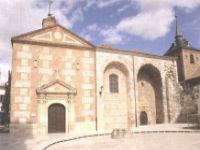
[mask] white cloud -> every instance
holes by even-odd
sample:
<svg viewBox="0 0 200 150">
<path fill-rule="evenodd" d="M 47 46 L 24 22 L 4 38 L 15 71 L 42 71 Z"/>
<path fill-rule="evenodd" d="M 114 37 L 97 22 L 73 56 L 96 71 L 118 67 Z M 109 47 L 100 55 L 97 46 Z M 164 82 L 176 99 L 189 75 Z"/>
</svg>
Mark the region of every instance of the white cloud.
<svg viewBox="0 0 200 150">
<path fill-rule="evenodd" d="M 128 5 L 124 5 L 124 6 L 119 8 L 117 11 L 119 13 L 121 13 L 126 10 L 130 7 L 130 4 L 126 4 Z"/>
<path fill-rule="evenodd" d="M 191 10 L 199 6 L 200 6 L 200 0 L 131 0 L 132 5 L 135 5 L 138 9 L 139 11 L 137 15 L 125 18 L 118 22 L 115 27 L 111 27 L 107 29 L 107 32 L 105 31 L 103 32 L 107 33 L 113 33 L 117 36 L 112 39 L 109 34 L 104 34 L 104 40 L 107 41 L 111 41 L 112 43 L 116 43 L 121 42 L 119 41 L 123 39 L 123 35 L 126 34 L 139 36 L 146 39 L 153 40 L 166 35 L 170 29 L 170 27 L 175 18 L 175 14 L 174 11 L 175 7 L 179 8 L 183 8 L 186 10 L 190 9 Z"/>
<path fill-rule="evenodd" d="M 120 22 L 119 23 L 116 28 L 117 31 L 119 32 L 128 33 L 128 34 L 140 36 L 144 38 L 152 40 L 163 36 L 169 31 L 171 22 L 174 20 L 173 14 L 171 11 L 163 9 L 162 9 L 152 13 L 141 13 L 136 16 L 128 18 L 125 19 Z M 164 18 L 166 19 L 163 19 Z"/>
<path fill-rule="evenodd" d="M 93 24 L 91 25 L 90 25 L 86 28 L 90 31 L 92 31 L 96 32 L 100 30 L 100 28 L 97 24 Z"/>
<path fill-rule="evenodd" d="M 123 38 L 124 37 L 120 34 L 119 33 L 117 30 L 110 28 L 109 29 L 105 29 L 100 32 L 100 33 L 104 38 L 104 42 L 112 44 L 116 44 L 121 42 Z"/>
<path fill-rule="evenodd" d="M 90 24 L 92 25 L 88 25 L 80 34 L 81 36 L 89 41 L 92 41 L 94 36 L 95 37 L 96 37 L 98 32 L 100 32 L 101 28 L 96 24 Z"/>
<path fill-rule="evenodd" d="M 97 6 L 99 8 L 103 8 L 115 5 L 116 4 L 120 4 L 118 3 L 125 1 L 123 0 L 86 0 L 86 7 L 88 8 L 93 6 Z"/>
</svg>

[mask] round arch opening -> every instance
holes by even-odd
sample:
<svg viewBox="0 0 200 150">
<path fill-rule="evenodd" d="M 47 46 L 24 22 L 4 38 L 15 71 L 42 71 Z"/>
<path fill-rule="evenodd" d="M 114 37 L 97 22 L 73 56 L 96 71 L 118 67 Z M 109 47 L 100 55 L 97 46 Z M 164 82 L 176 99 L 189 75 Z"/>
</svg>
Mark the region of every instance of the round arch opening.
<svg viewBox="0 0 200 150">
<path fill-rule="evenodd" d="M 138 73 L 137 79 L 138 87 L 138 92 L 137 111 L 140 112 L 144 110 L 148 110 L 148 123 L 151 124 L 155 124 L 164 123 L 164 110 L 163 106 L 162 89 L 162 84 L 160 72 L 157 68 L 150 64 L 148 64 L 141 67 Z"/>
</svg>

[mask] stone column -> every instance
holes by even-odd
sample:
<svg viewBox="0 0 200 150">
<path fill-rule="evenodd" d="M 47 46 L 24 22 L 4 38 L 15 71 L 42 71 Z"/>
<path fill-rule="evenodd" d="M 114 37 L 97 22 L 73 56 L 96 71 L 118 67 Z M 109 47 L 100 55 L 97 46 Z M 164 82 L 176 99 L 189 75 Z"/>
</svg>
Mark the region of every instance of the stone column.
<svg viewBox="0 0 200 150">
<path fill-rule="evenodd" d="M 74 95 L 70 95 L 68 98 L 67 103 L 68 103 L 68 107 L 66 108 L 68 112 L 68 117 L 67 115 L 68 119 L 67 118 L 68 121 L 68 126 L 67 124 L 68 128 L 68 132 L 72 131 L 75 125 L 75 114 L 74 99 Z"/>
<path fill-rule="evenodd" d="M 166 87 L 167 88 L 166 81 L 165 77 L 166 79 L 165 75 L 161 75 L 162 81 L 162 96 L 163 104 L 164 118 L 164 123 L 168 123 L 169 122 L 168 115 L 169 115 L 168 113 L 168 109 L 167 94 L 169 94 L 165 91 L 167 91 Z"/>
<path fill-rule="evenodd" d="M 45 108 L 46 110 L 46 99 L 41 95 L 40 95 L 37 100 L 38 104 L 38 133 L 43 133 L 41 134 L 47 133 L 47 128 L 48 126 L 46 121 L 47 115 Z"/>
</svg>

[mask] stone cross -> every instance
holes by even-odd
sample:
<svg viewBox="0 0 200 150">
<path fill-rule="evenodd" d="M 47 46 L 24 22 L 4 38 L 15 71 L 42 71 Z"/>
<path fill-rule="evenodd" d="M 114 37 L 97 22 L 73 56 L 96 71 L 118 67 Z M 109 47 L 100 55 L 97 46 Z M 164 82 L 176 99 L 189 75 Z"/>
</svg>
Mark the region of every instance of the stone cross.
<svg viewBox="0 0 200 150">
<path fill-rule="evenodd" d="M 58 68 L 55 70 L 56 74 L 56 79 L 60 78 L 59 77 L 59 69 Z"/>
<path fill-rule="evenodd" d="M 53 0 L 49 0 L 49 11 L 48 16 L 51 16 L 51 7 L 53 3 Z"/>
</svg>

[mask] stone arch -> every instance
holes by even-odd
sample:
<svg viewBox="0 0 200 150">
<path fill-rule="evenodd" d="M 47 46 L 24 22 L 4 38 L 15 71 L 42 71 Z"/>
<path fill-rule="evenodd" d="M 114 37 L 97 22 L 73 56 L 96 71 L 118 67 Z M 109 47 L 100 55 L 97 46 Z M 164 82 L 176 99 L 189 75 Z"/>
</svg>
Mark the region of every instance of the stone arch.
<svg viewBox="0 0 200 150">
<path fill-rule="evenodd" d="M 48 108 L 48 133 L 54 133 L 65 132 L 66 128 L 66 120 L 65 120 L 66 118 L 65 113 L 66 115 L 66 110 L 65 106 L 59 103 L 53 103 L 55 104 L 51 104 Z"/>
<path fill-rule="evenodd" d="M 137 76 L 137 88 L 138 92 L 137 109 L 138 109 L 137 112 L 139 112 L 143 110 L 146 110 L 148 115 L 148 123 L 152 124 L 159 123 L 164 123 L 164 110 L 162 92 L 162 81 L 160 72 L 156 67 L 151 64 L 144 64 L 139 70 Z"/>
<path fill-rule="evenodd" d="M 129 112 L 127 111 L 129 110 L 128 106 L 131 106 L 127 103 L 129 103 L 128 96 L 128 85 L 129 75 L 127 67 L 122 63 L 121 62 L 113 61 L 106 65 L 103 72 L 103 85 L 104 89 L 103 93 L 102 98 L 104 105 L 104 128 L 111 131 L 115 128 L 128 128 L 128 124 L 129 120 L 128 115 Z M 118 79 L 118 84 L 119 90 L 118 88 L 117 92 L 110 92 L 109 77 L 114 74 L 115 75 L 117 75 Z"/>
<path fill-rule="evenodd" d="M 104 67 L 104 74 L 106 70 L 110 68 L 114 68 L 113 67 L 117 68 L 123 72 L 126 76 L 129 76 L 129 72 L 128 69 L 124 63 L 119 61 L 114 61 L 107 63 Z"/>
</svg>

